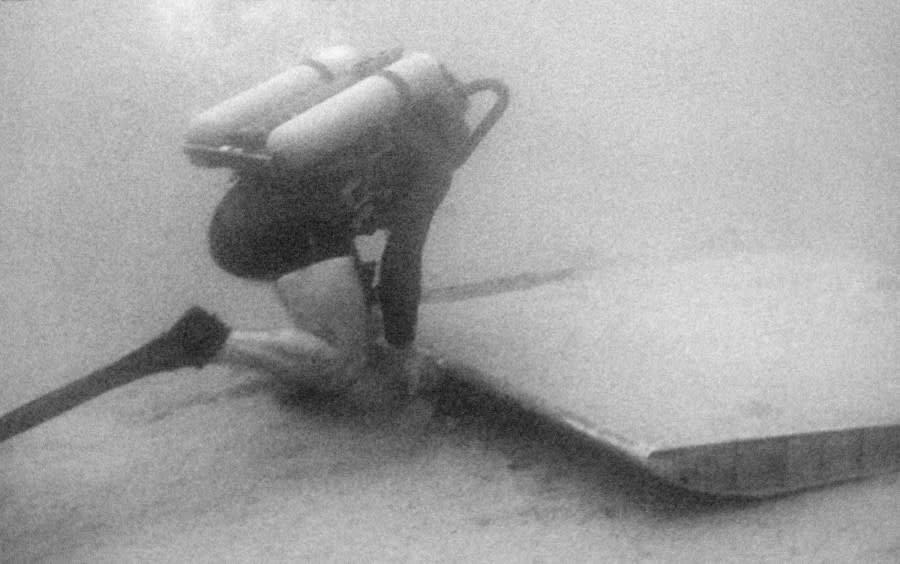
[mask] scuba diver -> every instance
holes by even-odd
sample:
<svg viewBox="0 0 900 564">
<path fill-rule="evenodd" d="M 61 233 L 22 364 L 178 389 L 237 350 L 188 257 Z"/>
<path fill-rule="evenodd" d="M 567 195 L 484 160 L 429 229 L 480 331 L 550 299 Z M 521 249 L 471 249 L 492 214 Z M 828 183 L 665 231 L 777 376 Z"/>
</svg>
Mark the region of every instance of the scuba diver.
<svg viewBox="0 0 900 564">
<path fill-rule="evenodd" d="M 387 354 L 415 392 L 427 363 L 413 346 L 421 288 L 422 255 L 431 219 L 447 193 L 471 135 L 463 118 L 468 105 L 468 99 L 454 80 L 454 87 L 413 103 L 386 129 L 377 128 L 360 141 L 307 170 L 296 172 L 275 161 L 266 168 L 236 171 L 235 181 L 216 210 L 208 233 L 214 261 L 228 273 L 249 279 L 274 281 L 279 295 L 297 327 L 270 331 L 232 331 L 197 309 L 189 313 L 176 328 L 182 332 L 185 358 L 198 367 L 210 362 L 262 368 L 275 373 L 289 373 L 301 383 L 320 389 L 341 389 L 352 383 L 365 363 L 370 331 L 377 328 L 367 326 L 367 307 L 380 308 Z M 354 238 L 383 229 L 388 233 L 377 288 L 373 288 L 373 265 L 358 261 Z"/>
<path fill-rule="evenodd" d="M 260 369 L 288 379 L 299 387 L 326 392 L 346 392 L 376 358 L 381 373 L 398 375 L 411 395 L 424 391 L 438 374 L 437 361 L 414 346 L 421 287 L 422 255 L 432 217 L 449 190 L 454 171 L 465 162 L 508 105 L 508 91 L 500 81 L 484 79 L 462 84 L 432 57 L 419 53 L 404 56 L 399 48 L 367 57 L 346 46 L 326 50 L 297 66 L 198 115 L 189 126 L 184 149 L 193 163 L 205 167 L 233 168 L 233 184 L 216 208 L 208 231 L 212 259 L 226 272 L 247 279 L 272 283 L 294 326 L 260 331 L 234 329 L 201 307 L 190 308 L 169 330 L 115 362 L 0 416 L 0 442 L 109 390 L 154 373 L 217 364 Z M 380 266 L 361 262 L 354 240 L 382 229 L 388 234 Z M 465 120 L 471 95 L 490 90 L 497 100 L 471 131 Z"/>
</svg>

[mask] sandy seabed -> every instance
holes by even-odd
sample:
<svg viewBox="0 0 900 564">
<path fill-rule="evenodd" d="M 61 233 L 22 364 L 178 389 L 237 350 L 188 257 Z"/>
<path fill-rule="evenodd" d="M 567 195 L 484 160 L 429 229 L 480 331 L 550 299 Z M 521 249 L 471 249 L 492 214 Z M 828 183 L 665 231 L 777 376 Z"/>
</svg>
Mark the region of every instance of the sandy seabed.
<svg viewBox="0 0 900 564">
<path fill-rule="evenodd" d="M 358 390 L 357 398 L 307 397 L 257 374 L 208 369 L 199 373 L 185 371 L 152 377 L 112 393 L 1 445 L 0 540 L 5 561 L 12 562 L 698 562 L 895 562 L 900 551 L 897 523 L 899 486 L 896 474 L 763 501 L 715 499 L 690 494 L 663 484 L 609 452 L 492 398 L 455 392 L 428 401 L 402 399 L 388 389 Z"/>
</svg>

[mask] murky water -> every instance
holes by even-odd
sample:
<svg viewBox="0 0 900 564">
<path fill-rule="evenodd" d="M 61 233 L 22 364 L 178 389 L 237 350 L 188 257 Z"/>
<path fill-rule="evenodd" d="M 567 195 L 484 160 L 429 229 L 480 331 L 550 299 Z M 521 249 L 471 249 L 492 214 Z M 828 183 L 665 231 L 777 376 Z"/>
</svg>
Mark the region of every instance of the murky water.
<svg viewBox="0 0 900 564">
<path fill-rule="evenodd" d="M 857 5 L 690 2 L 404 2 L 251 0 L 28 1 L 0 3 L 0 291 L 1 411 L 105 362 L 165 327 L 189 304 L 201 303 L 238 325 L 268 326 L 284 320 L 268 289 L 217 272 L 206 252 L 206 223 L 226 184 L 227 172 L 194 169 L 180 153 L 181 136 L 192 114 L 291 65 L 312 50 L 343 41 L 371 51 L 398 44 L 435 54 L 462 78 L 497 77 L 508 83 L 514 96 L 508 113 L 458 175 L 453 190 L 436 219 L 427 250 L 426 285 L 434 287 L 526 271 L 541 271 L 627 257 L 660 258 L 753 249 L 806 247 L 862 254 L 890 263 L 900 261 L 900 97 L 899 8 L 888 0 Z"/>
<path fill-rule="evenodd" d="M 707 3 L 635 5 L 562 3 L 513 4 L 501 3 L 162 1 L 148 2 L 11 2 L 2 4 L 2 195 L 3 318 L 2 345 L 10 378 L 29 388 L 31 379 L 108 357 L 131 333 L 163 326 L 188 302 L 201 302 L 241 321 L 265 321 L 272 310 L 249 311 L 235 302 L 267 293 L 216 271 L 206 255 L 204 229 L 225 184 L 225 174 L 192 168 L 178 150 L 186 122 L 196 112 L 285 68 L 313 49 L 340 41 L 373 50 L 396 44 L 436 54 L 464 79 L 487 76 L 505 79 L 515 96 L 509 112 L 463 170 L 437 219 L 428 248 L 426 275 L 429 286 L 627 256 L 656 256 L 772 246 L 840 247 L 895 260 L 898 246 L 900 139 L 897 134 L 900 55 L 894 35 L 899 16 L 892 2 L 870 4 L 864 9 Z"/>
</svg>

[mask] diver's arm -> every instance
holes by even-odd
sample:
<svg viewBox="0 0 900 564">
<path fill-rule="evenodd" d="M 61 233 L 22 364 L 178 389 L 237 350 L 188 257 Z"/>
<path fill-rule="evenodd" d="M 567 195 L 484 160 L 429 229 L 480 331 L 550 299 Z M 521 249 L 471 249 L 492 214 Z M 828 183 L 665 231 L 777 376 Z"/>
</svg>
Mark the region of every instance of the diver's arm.
<svg viewBox="0 0 900 564">
<path fill-rule="evenodd" d="M 411 345 L 414 340 L 421 289 L 421 254 L 404 245 L 394 243 L 386 249 L 382 265 L 382 276 L 378 291 L 379 300 L 381 304 L 385 339 L 391 345 L 399 348 Z M 395 237 L 391 236 L 392 240 L 396 241 Z"/>
<path fill-rule="evenodd" d="M 452 109 L 436 100 L 428 100 L 411 108 L 400 122 L 398 143 L 400 160 L 393 188 L 397 198 L 384 209 L 383 224 L 389 234 L 382 260 L 381 279 L 378 291 L 385 338 L 389 345 L 388 357 L 405 378 L 408 392 L 415 394 L 427 387 L 424 382 L 435 374 L 433 359 L 417 350 L 414 345 L 421 289 L 423 251 L 432 218 L 449 189 L 460 152 L 468 141 L 466 126 L 462 116 L 465 107 Z"/>
<path fill-rule="evenodd" d="M 413 106 L 399 122 L 399 145 L 401 158 L 399 181 L 394 187 L 398 196 L 386 212 L 385 223 L 389 236 L 383 257 L 379 290 L 386 340 L 393 346 L 407 346 L 414 340 L 421 289 L 422 254 L 432 218 L 449 189 L 458 154 L 467 142 L 468 131 L 462 116 L 463 106 L 453 111 L 435 99 L 430 99 Z"/>
<path fill-rule="evenodd" d="M 431 177 L 433 181 L 413 183 L 414 190 L 394 209 L 393 220 L 386 225 L 389 232 L 388 241 L 382 258 L 381 281 L 378 288 L 385 339 L 389 346 L 382 351 L 390 373 L 400 375 L 405 382 L 407 393 L 417 395 L 431 388 L 439 379 L 440 372 L 435 358 L 414 346 L 419 304 L 421 293 L 421 271 L 423 251 L 431 220 L 438 206 L 449 188 L 452 178 L 450 174 Z"/>
<path fill-rule="evenodd" d="M 379 299 L 381 303 L 385 337 L 388 343 L 396 347 L 409 346 L 414 341 L 421 290 L 421 278 L 422 256 L 431 220 L 449 188 L 452 180 L 451 174 L 443 174 L 415 184 L 391 212 L 392 219 L 387 226 L 389 234 L 381 266 L 381 278 L 378 290 Z"/>
</svg>

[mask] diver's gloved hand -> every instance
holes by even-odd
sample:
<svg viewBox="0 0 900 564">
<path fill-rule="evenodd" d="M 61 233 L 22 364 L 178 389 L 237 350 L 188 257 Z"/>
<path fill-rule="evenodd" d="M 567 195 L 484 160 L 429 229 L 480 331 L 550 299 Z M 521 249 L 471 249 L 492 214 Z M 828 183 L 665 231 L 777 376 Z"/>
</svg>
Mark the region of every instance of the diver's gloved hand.
<svg viewBox="0 0 900 564">
<path fill-rule="evenodd" d="M 411 344 L 399 347 L 383 343 L 378 346 L 376 363 L 379 371 L 403 386 L 409 396 L 417 396 L 425 394 L 436 388 L 442 377 L 443 372 L 439 358 L 432 352 Z"/>
<path fill-rule="evenodd" d="M 427 393 L 436 387 L 442 376 L 442 369 L 438 357 L 431 351 L 410 345 L 401 349 L 403 358 L 402 373 L 406 383 L 406 388 L 408 396 L 419 396 Z"/>
</svg>

